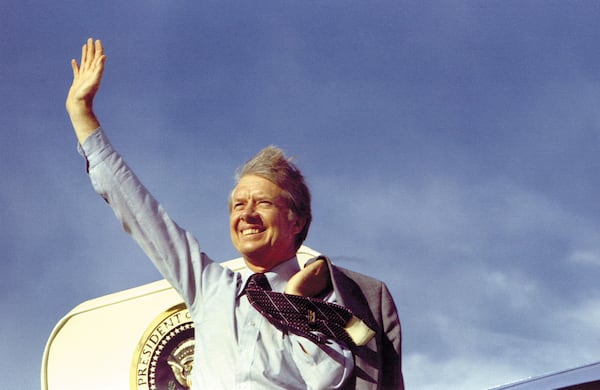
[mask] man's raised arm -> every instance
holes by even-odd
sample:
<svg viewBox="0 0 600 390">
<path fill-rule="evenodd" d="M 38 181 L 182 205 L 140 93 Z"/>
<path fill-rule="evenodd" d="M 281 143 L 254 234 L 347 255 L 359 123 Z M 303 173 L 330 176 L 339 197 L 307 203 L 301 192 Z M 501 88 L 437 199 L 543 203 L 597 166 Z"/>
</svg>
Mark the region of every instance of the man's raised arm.
<svg viewBox="0 0 600 390">
<path fill-rule="evenodd" d="M 93 100 L 100 86 L 106 58 L 102 44 L 99 39 L 95 41 L 91 38 L 82 46 L 81 61 L 80 66 L 75 59 L 71 60 L 71 64 L 73 72 L 73 81 L 68 93 L 66 101 L 66 108 L 69 115 L 79 143 L 82 144 L 100 125 L 93 111 Z"/>
</svg>

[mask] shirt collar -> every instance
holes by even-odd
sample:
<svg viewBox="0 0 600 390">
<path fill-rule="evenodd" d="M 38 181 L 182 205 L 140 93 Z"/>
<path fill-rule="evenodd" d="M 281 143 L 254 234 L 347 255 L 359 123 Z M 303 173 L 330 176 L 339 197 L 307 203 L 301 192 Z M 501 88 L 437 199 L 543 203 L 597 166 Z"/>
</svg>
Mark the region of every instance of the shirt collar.
<svg viewBox="0 0 600 390">
<path fill-rule="evenodd" d="M 290 259 L 279 264 L 265 274 L 274 292 L 283 292 L 289 279 L 300 270 L 300 269 L 296 255 Z M 249 278 L 254 273 L 248 268 L 246 267 L 240 271 L 241 277 L 241 288 L 243 289 Z"/>
</svg>

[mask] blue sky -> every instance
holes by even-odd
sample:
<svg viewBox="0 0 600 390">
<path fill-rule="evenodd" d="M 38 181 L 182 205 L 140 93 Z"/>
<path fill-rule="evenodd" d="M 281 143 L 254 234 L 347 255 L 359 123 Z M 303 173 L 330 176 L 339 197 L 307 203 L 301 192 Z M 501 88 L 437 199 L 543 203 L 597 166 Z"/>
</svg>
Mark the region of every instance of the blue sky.
<svg viewBox="0 0 600 390">
<path fill-rule="evenodd" d="M 79 56 L 81 46 L 89 35 L 103 40 L 109 60 L 95 109 L 111 139 L 145 183 L 179 223 L 196 234 L 207 253 L 223 261 L 237 256 L 229 241 L 226 204 L 235 169 L 265 145 L 276 144 L 294 156 L 310 182 L 314 199 L 314 222 L 306 244 L 331 256 L 337 264 L 384 279 L 396 300 L 404 331 L 404 372 L 409 389 L 479 389 L 600 360 L 600 201 L 600 110 L 600 6 L 594 1 L 418 1 L 410 2 L 282 1 L 250 2 L 208 1 L 4 1 L 0 5 L 0 104 L 0 171 L 1 269 L 0 302 L 5 321 L 0 337 L 6 388 L 37 388 L 43 347 L 55 323 L 77 304 L 89 299 L 156 280 L 161 277 L 120 228 L 107 206 L 91 191 L 63 103 L 71 80 L 70 59 Z"/>
</svg>

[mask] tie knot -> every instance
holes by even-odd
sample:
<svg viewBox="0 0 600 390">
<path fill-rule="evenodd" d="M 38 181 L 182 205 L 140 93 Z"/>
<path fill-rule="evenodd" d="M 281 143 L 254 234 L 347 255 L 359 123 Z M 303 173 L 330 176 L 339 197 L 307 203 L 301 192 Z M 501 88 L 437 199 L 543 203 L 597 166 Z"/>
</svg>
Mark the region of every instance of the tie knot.
<svg viewBox="0 0 600 390">
<path fill-rule="evenodd" d="M 252 275 L 251 275 L 248 282 L 246 289 L 260 289 L 268 291 L 271 291 L 271 287 L 267 278 L 264 273 L 256 273 Z"/>
</svg>

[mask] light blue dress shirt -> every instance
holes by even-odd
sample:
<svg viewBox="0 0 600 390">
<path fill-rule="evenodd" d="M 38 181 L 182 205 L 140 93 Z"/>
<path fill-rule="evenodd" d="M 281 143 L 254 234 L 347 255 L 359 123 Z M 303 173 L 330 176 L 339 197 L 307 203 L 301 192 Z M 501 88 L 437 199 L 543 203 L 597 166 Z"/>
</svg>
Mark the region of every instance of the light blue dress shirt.
<svg viewBox="0 0 600 390">
<path fill-rule="evenodd" d="M 272 325 L 250 305 L 242 290 L 251 272 L 247 269 L 240 272 L 233 272 L 210 259 L 201 249 L 195 237 L 177 225 L 141 183 L 113 148 L 102 129 L 98 129 L 80 147 L 80 153 L 87 159 L 89 176 L 95 191 L 107 201 L 125 229 L 138 243 L 162 274 L 181 295 L 191 314 L 196 330 L 194 364 L 192 379 L 192 389 L 339 389 L 351 375 L 354 365 L 352 353 L 345 347 L 334 341 L 319 346 L 300 336 L 283 333 Z M 266 273 L 274 291 L 283 291 L 288 279 L 300 269 L 295 257 Z"/>
</svg>

